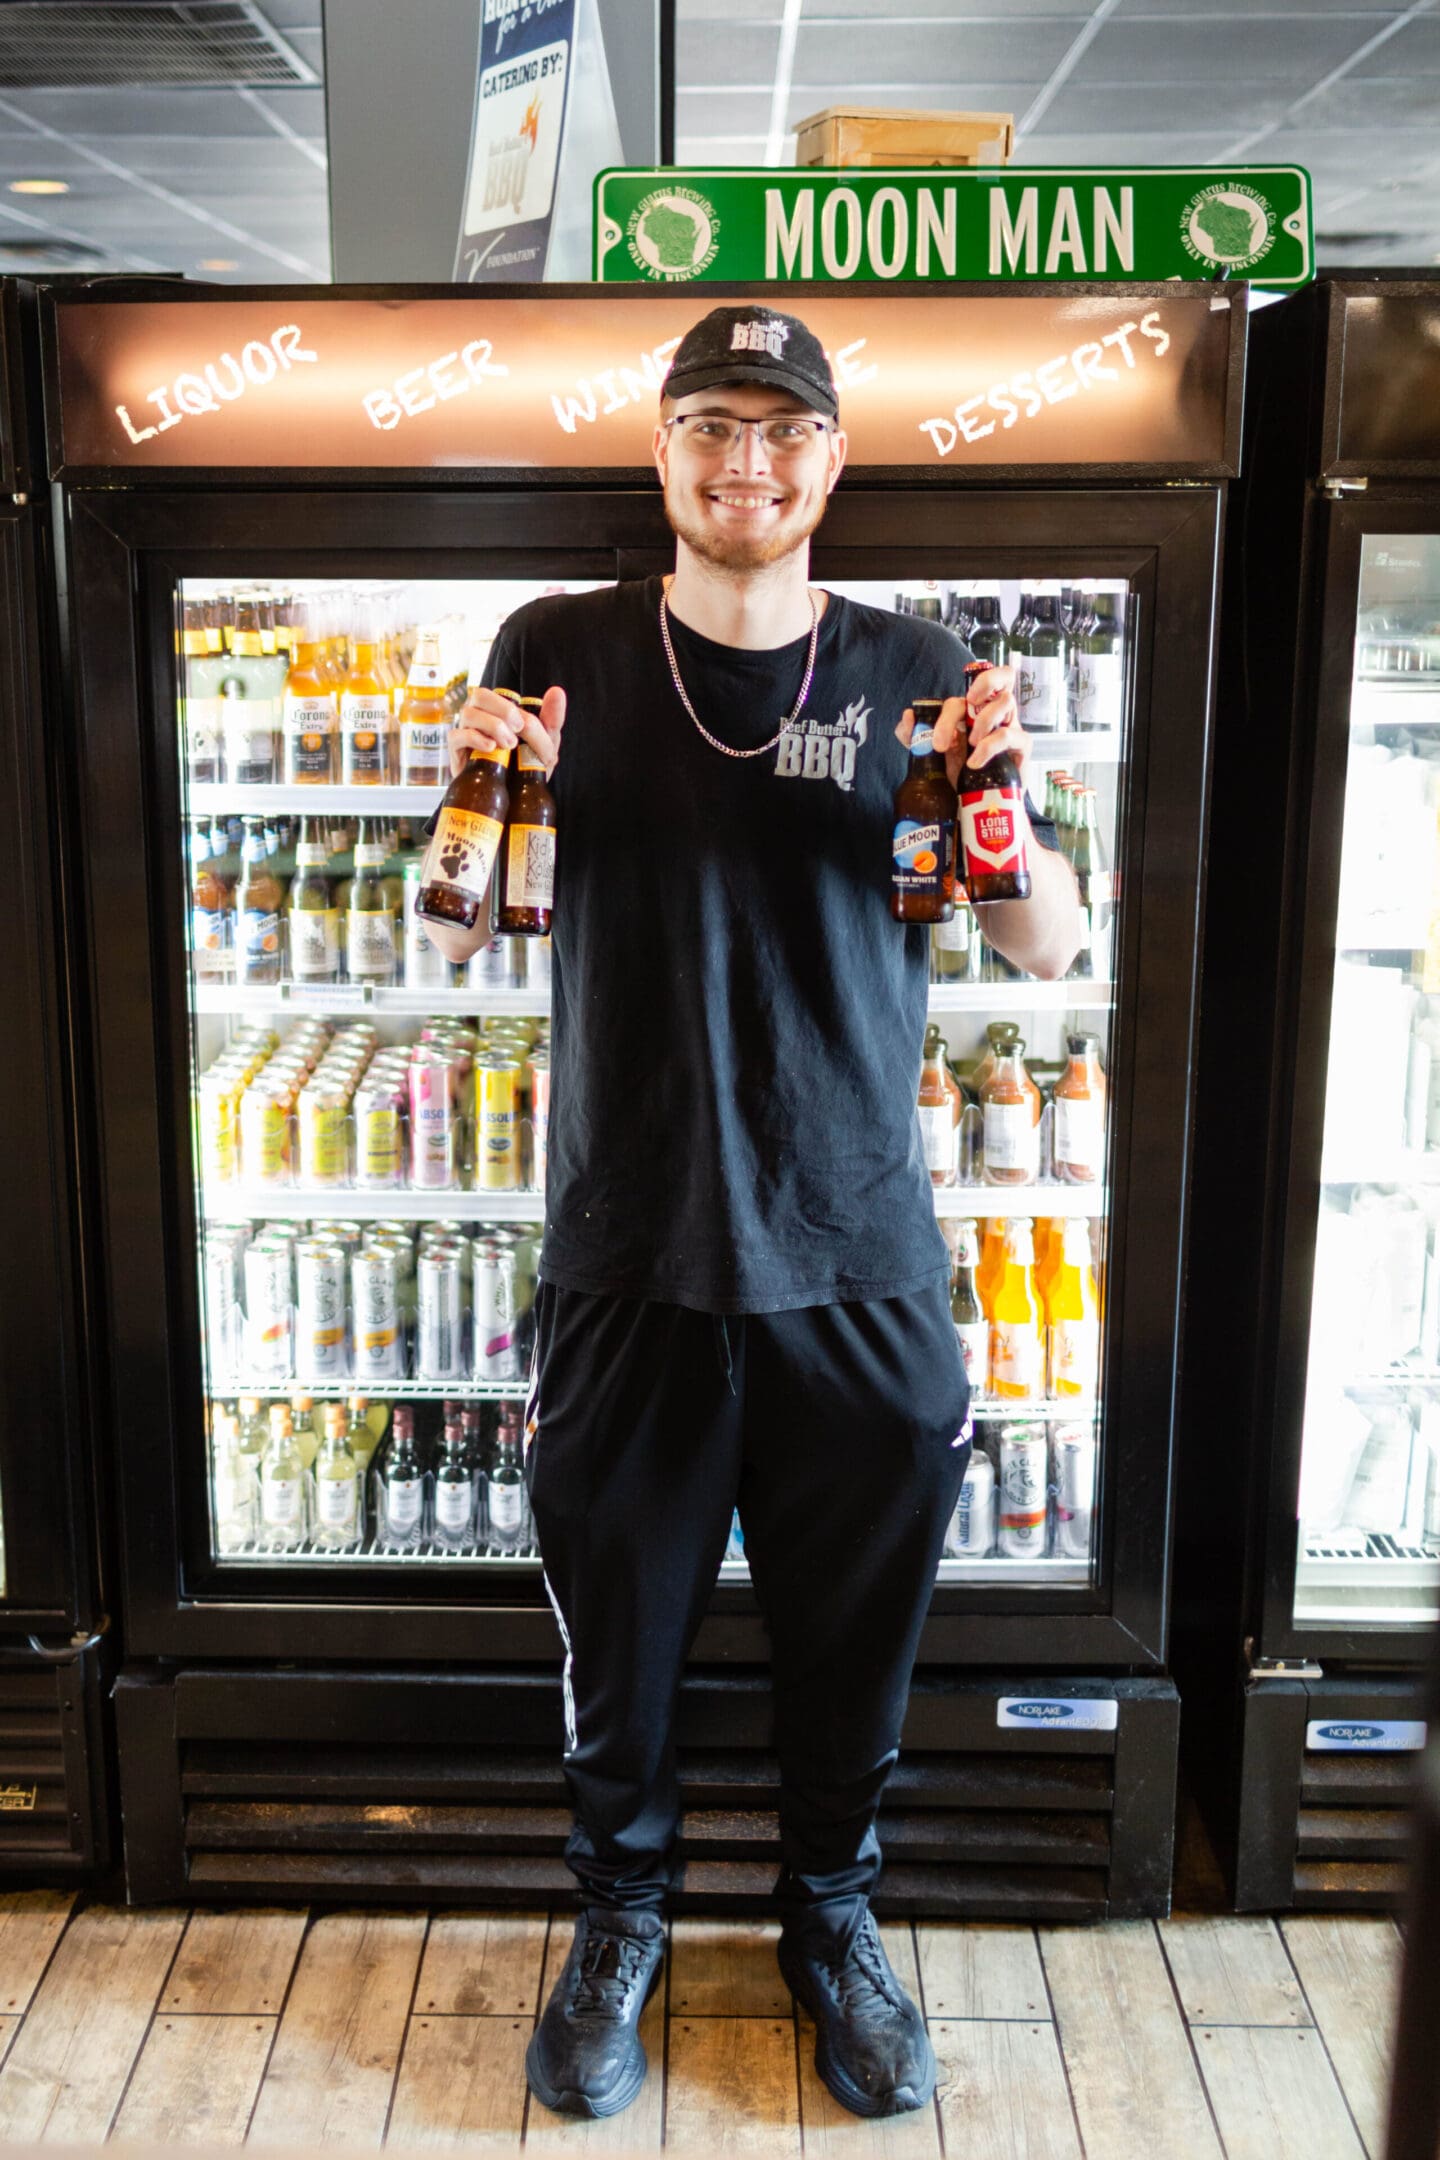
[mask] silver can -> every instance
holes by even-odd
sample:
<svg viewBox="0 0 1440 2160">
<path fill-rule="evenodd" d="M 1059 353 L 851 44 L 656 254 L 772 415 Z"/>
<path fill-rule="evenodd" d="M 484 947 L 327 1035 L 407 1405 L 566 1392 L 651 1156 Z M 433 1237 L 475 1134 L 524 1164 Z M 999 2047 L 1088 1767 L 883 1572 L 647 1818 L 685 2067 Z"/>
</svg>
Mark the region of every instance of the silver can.
<svg viewBox="0 0 1440 2160">
<path fill-rule="evenodd" d="M 513 972 L 512 940 L 507 937 L 496 936 L 491 938 L 472 955 L 466 967 L 466 987 L 479 989 L 498 989 L 511 987 Z"/>
<path fill-rule="evenodd" d="M 1044 1557 L 1047 1541 L 1048 1486 L 1048 1443 L 1044 1430 L 1019 1424 L 1002 1427 L 999 1448 L 999 1552 L 1006 1557 L 1023 1558 Z"/>
<path fill-rule="evenodd" d="M 321 1382 L 347 1377 L 348 1365 L 346 1350 L 346 1252 L 338 1242 L 315 1239 L 303 1242 L 296 1251 L 296 1324 L 295 1369 L 298 1380 Z"/>
<path fill-rule="evenodd" d="M 264 1381 L 290 1379 L 293 1365 L 292 1256 L 290 1244 L 265 1238 L 248 1247 L 244 1256 L 246 1362 L 252 1378 Z"/>
<path fill-rule="evenodd" d="M 995 1542 L 995 1505 L 996 1483 L 994 1467 L 988 1456 L 978 1451 L 973 1453 L 967 1468 L 952 1525 L 953 1538 L 946 1543 L 953 1556 L 977 1559 L 988 1557 Z"/>
<path fill-rule="evenodd" d="M 464 1378 L 462 1282 L 461 1263 L 457 1252 L 422 1252 L 417 1263 L 418 1306 L 416 1376 L 425 1380 L 442 1381 Z"/>
<path fill-rule="evenodd" d="M 402 1377 L 404 1369 L 397 1259 L 391 1251 L 371 1247 L 353 1256 L 350 1263 L 353 1316 L 353 1363 L 356 1380 L 388 1380 Z"/>
<path fill-rule="evenodd" d="M 421 885 L 422 864 L 418 860 L 406 865 L 403 881 L 403 975 L 406 989 L 449 987 L 453 979 L 451 965 L 431 941 L 421 920 L 414 911 Z"/>
<path fill-rule="evenodd" d="M 206 1235 L 204 1259 L 204 1299 L 207 1360 L 212 1388 L 232 1382 L 240 1370 L 242 1308 L 239 1296 L 238 1249 L 234 1243 Z"/>
<path fill-rule="evenodd" d="M 518 1378 L 519 1365 L 515 1331 L 515 1253 L 488 1240 L 476 1240 L 474 1247 L 473 1278 L 473 1376 L 480 1381 Z"/>
<path fill-rule="evenodd" d="M 1097 1460 L 1096 1438 L 1093 1430 L 1085 1426 L 1057 1426 L 1054 1436 L 1056 1500 L 1056 1551 L 1067 1558 L 1087 1559 L 1091 1556 Z"/>
</svg>

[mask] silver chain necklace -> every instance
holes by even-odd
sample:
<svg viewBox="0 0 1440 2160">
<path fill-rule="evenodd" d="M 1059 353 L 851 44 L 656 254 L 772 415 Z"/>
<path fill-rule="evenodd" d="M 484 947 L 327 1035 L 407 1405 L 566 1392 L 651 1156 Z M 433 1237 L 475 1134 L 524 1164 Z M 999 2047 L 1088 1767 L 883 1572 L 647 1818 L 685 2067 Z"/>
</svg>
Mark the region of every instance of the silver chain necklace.
<svg viewBox="0 0 1440 2160">
<path fill-rule="evenodd" d="M 801 714 L 810 685 L 816 660 L 820 614 L 814 591 L 810 592 L 812 620 L 806 669 L 793 711 L 783 718 L 775 735 L 768 741 L 752 749 L 737 749 L 718 740 L 706 729 L 695 711 L 682 682 L 669 630 L 666 592 L 662 586 L 659 616 L 662 639 L 675 688 L 685 709 L 701 736 L 716 750 L 733 758 L 753 758 L 774 749 L 786 731 Z"/>
</svg>

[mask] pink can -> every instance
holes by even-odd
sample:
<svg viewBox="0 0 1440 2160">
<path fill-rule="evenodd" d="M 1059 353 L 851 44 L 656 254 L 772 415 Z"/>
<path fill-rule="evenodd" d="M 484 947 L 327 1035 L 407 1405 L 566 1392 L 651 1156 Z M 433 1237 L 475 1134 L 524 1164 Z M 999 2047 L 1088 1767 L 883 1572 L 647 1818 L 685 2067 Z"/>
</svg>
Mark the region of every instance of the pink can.
<svg viewBox="0 0 1440 2160">
<path fill-rule="evenodd" d="M 453 1096 L 453 1079 L 447 1058 L 421 1049 L 412 1059 L 408 1071 L 410 1166 L 410 1184 L 419 1189 L 450 1189 L 457 1181 L 458 1135 L 459 1119 Z"/>
</svg>

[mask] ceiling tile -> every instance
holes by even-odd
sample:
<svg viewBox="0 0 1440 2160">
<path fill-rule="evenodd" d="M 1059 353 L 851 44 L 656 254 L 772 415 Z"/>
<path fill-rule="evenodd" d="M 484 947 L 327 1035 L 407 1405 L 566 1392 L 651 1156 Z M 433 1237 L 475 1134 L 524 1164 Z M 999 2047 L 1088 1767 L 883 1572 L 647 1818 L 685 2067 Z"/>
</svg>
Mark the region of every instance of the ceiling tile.
<svg viewBox="0 0 1440 2160">
<path fill-rule="evenodd" d="M 1044 82 L 1062 55 L 1069 37 L 1038 35 L 1034 24 L 987 26 L 982 37 L 971 40 L 953 28 L 938 34 L 928 26 L 904 25 L 889 19 L 848 24 L 843 34 L 806 25 L 802 17 L 794 64 L 795 81 L 844 87 L 848 102 L 873 103 L 872 88 L 889 84 L 935 84 L 966 85 L 959 103 L 966 109 L 986 110 L 971 87 L 977 77 L 1037 86 Z"/>
<path fill-rule="evenodd" d="M 1121 0 L 1115 18 L 1129 21 L 1152 17 L 1168 23 L 1189 19 L 1202 24 L 1222 25 L 1232 21 L 1272 20 L 1302 26 L 1315 16 L 1354 16 L 1358 29 L 1357 42 L 1400 11 L 1393 0 L 1307 0 L 1303 7 L 1294 0 L 1261 0 L 1248 8 L 1236 0 L 1222 0 L 1220 5 L 1209 6 L 1206 0 Z"/>
<path fill-rule="evenodd" d="M 1096 0 L 988 0 L 966 7 L 963 0 L 896 0 L 892 11 L 872 0 L 804 0 L 802 24 L 822 29 L 829 23 L 843 23 L 847 30 L 854 19 L 868 17 L 880 24 L 891 23 L 902 27 L 918 19 L 959 38 L 984 56 L 988 68 L 990 39 L 1023 18 L 1028 28 L 1042 30 L 1047 18 L 1052 21 L 1055 34 L 1071 40 L 1084 18 L 1093 12 Z"/>
<path fill-rule="evenodd" d="M 773 79 L 778 59 L 779 29 L 713 21 L 693 21 L 676 27 L 676 84 L 768 86 Z"/>
<path fill-rule="evenodd" d="M 1109 139 L 1115 127 L 1116 101 L 1114 89 L 1091 83 L 1078 83 L 1072 79 L 1060 89 L 1043 114 L 1043 124 L 1065 134 Z M 1227 132 L 1219 138 L 1219 148 L 1246 129 L 1262 126 L 1278 119 L 1286 112 L 1292 93 L 1278 86 L 1242 86 L 1224 93 L 1222 122 Z M 1142 120 L 1152 137 L 1168 131 L 1193 130 L 1200 115 L 1212 120 L 1216 117 L 1197 97 L 1194 87 L 1154 85 L 1145 90 Z M 1168 157 L 1156 154 L 1156 162 L 1172 162 Z"/>
<path fill-rule="evenodd" d="M 1347 58 L 1373 33 L 1364 25 L 1324 17 L 1304 24 L 1291 19 L 1266 20 L 1248 14 L 1220 21 L 1107 21 L 1077 62 L 1071 81 L 1129 88 L 1169 85 L 1185 88 L 1193 100 L 1210 103 L 1206 85 L 1275 86 L 1294 98 Z"/>
<path fill-rule="evenodd" d="M 768 89 L 718 92 L 708 89 L 676 92 L 676 133 L 692 136 L 759 134 L 763 138 L 768 132 L 772 98 Z"/>
</svg>

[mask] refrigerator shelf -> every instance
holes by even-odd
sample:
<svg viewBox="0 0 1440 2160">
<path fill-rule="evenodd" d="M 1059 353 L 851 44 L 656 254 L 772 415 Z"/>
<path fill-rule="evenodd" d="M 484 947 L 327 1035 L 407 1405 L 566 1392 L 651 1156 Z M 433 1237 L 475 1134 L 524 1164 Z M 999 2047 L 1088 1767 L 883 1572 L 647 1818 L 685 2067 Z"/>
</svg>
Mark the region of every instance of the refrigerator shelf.
<svg viewBox="0 0 1440 2160">
<path fill-rule="evenodd" d="M 1428 681 L 1421 679 L 1378 681 L 1357 680 L 1352 690 L 1350 720 L 1352 727 L 1423 727 L 1440 726 L 1440 685 L 1432 676 Z"/>
<path fill-rule="evenodd" d="M 1092 1566 L 1088 1560 L 1055 1556 L 1020 1559 L 993 1557 L 981 1559 L 942 1558 L 938 1564 L 936 1580 L 940 1583 L 990 1582 L 1018 1583 L 1030 1582 L 1047 1587 L 1060 1583 L 1089 1584 Z"/>
<path fill-rule="evenodd" d="M 1107 1185 L 1034 1184 L 1021 1187 L 1001 1187 L 982 1183 L 935 1189 L 934 1198 L 937 1216 L 944 1218 L 990 1216 L 1104 1217 L 1109 1211 L 1109 1194 Z"/>
<path fill-rule="evenodd" d="M 359 1395 L 367 1401 L 441 1401 L 453 1399 L 462 1402 L 524 1400 L 528 1392 L 525 1378 L 506 1380 L 455 1379 L 442 1381 L 412 1379 L 370 1380 L 354 1376 L 342 1380 L 314 1381 L 302 1378 L 280 1379 L 211 1374 L 213 1397 L 221 1401 L 239 1397 L 254 1397 L 288 1402 L 297 1394 L 316 1400 L 348 1400 Z"/>
<path fill-rule="evenodd" d="M 1080 766 L 1095 763 L 1116 764 L 1124 757 L 1124 735 L 1119 731 L 1087 731 L 1073 730 L 1061 732 L 1036 732 L 1029 735 L 1028 746 L 1032 757 L 1048 765 Z"/>
<path fill-rule="evenodd" d="M 187 810 L 193 815 L 262 816 L 270 811 L 286 814 L 398 816 L 428 818 L 444 792 L 431 784 L 423 787 L 272 784 L 260 785 L 191 782 L 187 791 Z"/>
<path fill-rule="evenodd" d="M 1440 1183 L 1440 1149 L 1397 1149 L 1355 1161 L 1344 1156 L 1323 1158 L 1321 1166 L 1321 1185 L 1396 1185 Z"/>
<path fill-rule="evenodd" d="M 1004 1013 L 1110 1011 L 1114 998 L 1114 984 L 1103 980 L 1064 979 L 1059 981 L 1024 980 L 987 983 L 933 983 L 928 990 L 928 1008 L 931 1015 L 972 1012 L 989 1016 Z"/>
<path fill-rule="evenodd" d="M 461 1212 L 477 1221 L 543 1221 L 546 1200 L 543 1193 L 516 1190 L 486 1191 L 450 1189 L 365 1191 L 346 1188 L 207 1186 L 203 1195 L 205 1220 L 219 1222 L 265 1219 L 438 1220 Z"/>
<path fill-rule="evenodd" d="M 342 1016 L 358 1010 L 376 1014 L 535 1015 L 550 1011 L 550 988 L 404 988 L 362 984 L 241 986 L 201 982 L 191 984 L 191 1000 L 195 1012 L 249 1016 L 309 1014 Z M 1110 1011 L 1115 987 L 1109 981 L 1061 980 L 988 983 L 935 983 L 928 988 L 928 1008 L 930 1015 Z"/>
<path fill-rule="evenodd" d="M 252 986 L 194 983 L 190 994 L 195 1012 L 251 1016 L 307 1014 L 340 1016 L 357 1011 L 425 1016 L 433 1014 L 474 1015 L 536 1015 L 549 1011 L 549 989 L 388 987 L 363 984 L 342 984 L 308 987 L 290 985 Z"/>
</svg>

